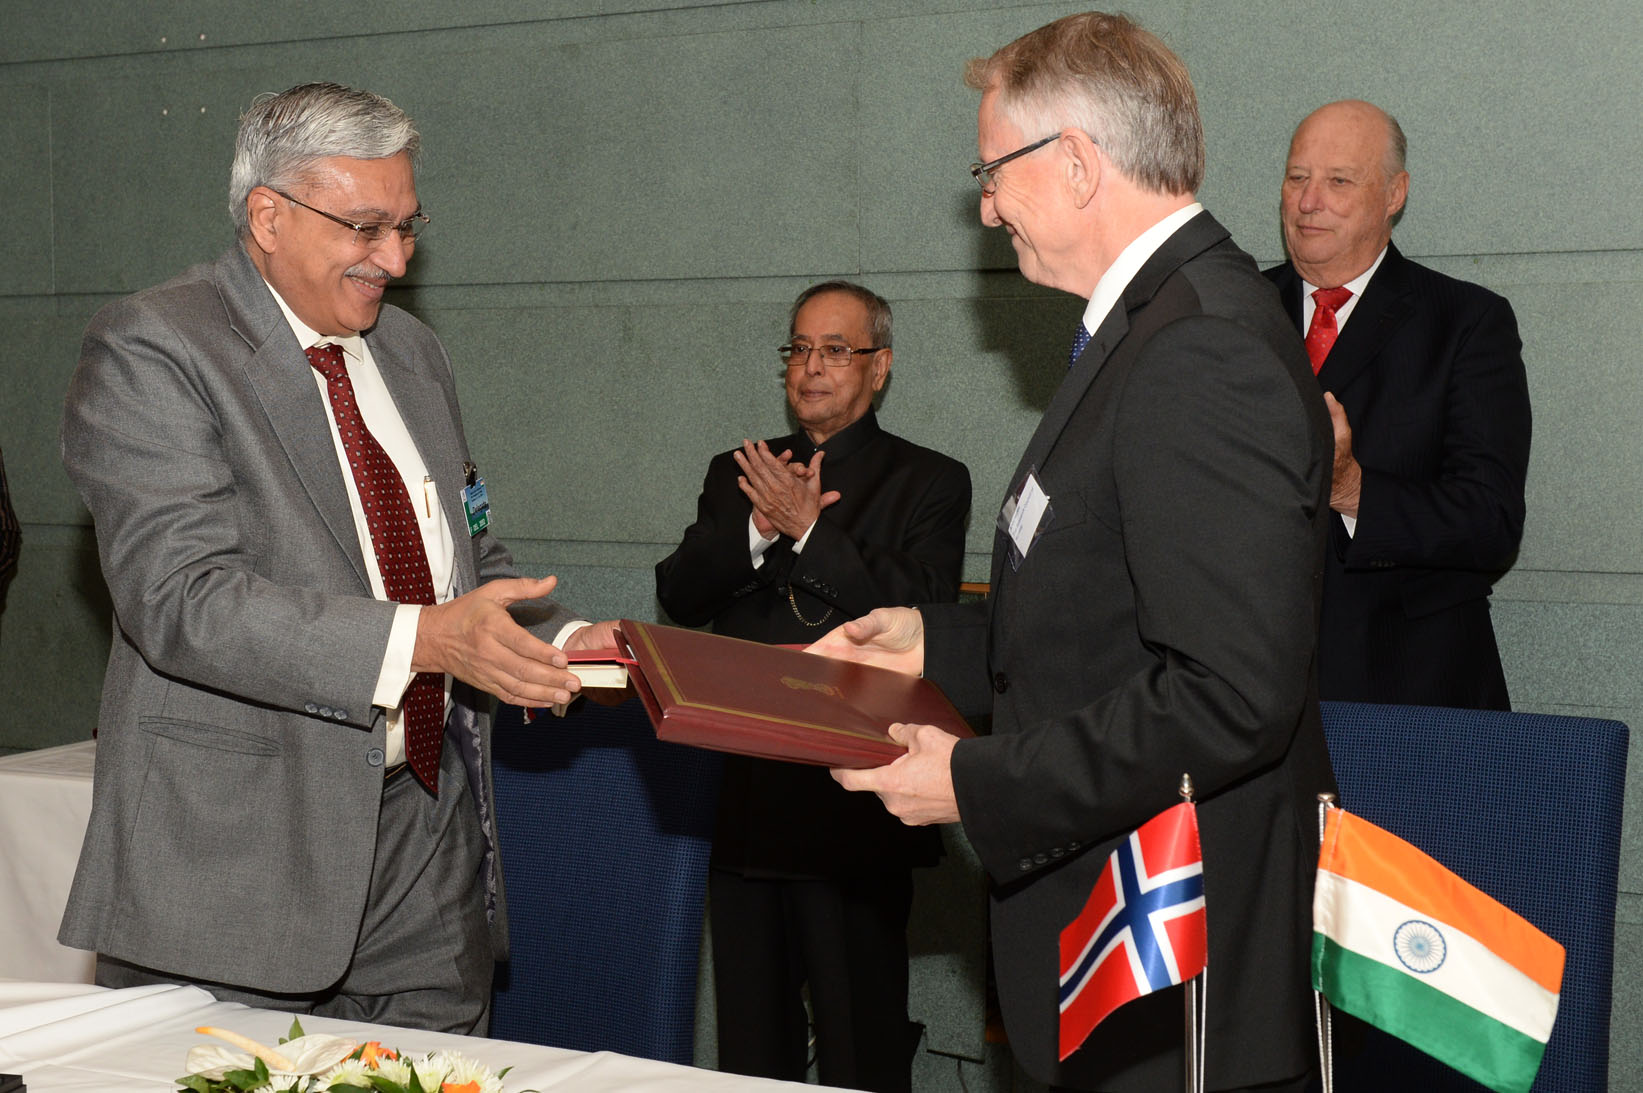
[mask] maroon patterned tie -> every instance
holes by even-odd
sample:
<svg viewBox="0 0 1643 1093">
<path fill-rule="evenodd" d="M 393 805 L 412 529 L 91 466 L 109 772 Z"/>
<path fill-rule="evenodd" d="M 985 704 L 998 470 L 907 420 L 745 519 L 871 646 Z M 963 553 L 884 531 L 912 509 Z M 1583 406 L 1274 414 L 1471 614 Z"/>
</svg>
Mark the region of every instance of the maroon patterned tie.
<svg viewBox="0 0 1643 1093">
<path fill-rule="evenodd" d="M 1312 295 L 1316 305 L 1311 323 L 1305 337 L 1305 345 L 1315 374 L 1319 372 L 1338 335 L 1336 312 L 1352 295 L 1352 291 L 1344 287 L 1315 290 Z"/>
<path fill-rule="evenodd" d="M 398 603 L 434 604 L 435 598 L 427 555 L 412 503 L 400 472 L 364 424 L 339 346 L 331 344 L 314 346 L 305 352 L 310 363 L 326 380 L 333 415 L 346 452 L 372 540 L 387 599 Z M 405 755 L 413 773 L 436 796 L 443 732 L 444 706 L 443 675 L 424 671 L 415 675 L 402 700 Z"/>
</svg>

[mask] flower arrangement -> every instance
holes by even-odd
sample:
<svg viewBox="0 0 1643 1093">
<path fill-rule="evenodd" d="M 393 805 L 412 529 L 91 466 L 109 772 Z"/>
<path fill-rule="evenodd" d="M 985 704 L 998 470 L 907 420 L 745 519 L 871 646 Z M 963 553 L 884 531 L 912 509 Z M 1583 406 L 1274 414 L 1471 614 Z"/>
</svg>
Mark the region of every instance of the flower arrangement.
<svg viewBox="0 0 1643 1093">
<path fill-rule="evenodd" d="M 199 1093 L 442 1093 L 504 1093 L 501 1080 L 508 1070 L 494 1073 L 484 1065 L 456 1051 L 432 1051 L 419 1056 L 406 1055 L 373 1041 L 363 1044 L 330 1035 L 305 1035 L 299 1021 L 293 1020 L 289 1036 L 282 1039 L 276 1050 L 228 1030 L 206 1026 L 195 1031 L 226 1041 L 240 1051 L 216 1045 L 200 1045 L 190 1050 L 186 1062 L 188 1073 L 177 1079 L 179 1089 Z"/>
</svg>

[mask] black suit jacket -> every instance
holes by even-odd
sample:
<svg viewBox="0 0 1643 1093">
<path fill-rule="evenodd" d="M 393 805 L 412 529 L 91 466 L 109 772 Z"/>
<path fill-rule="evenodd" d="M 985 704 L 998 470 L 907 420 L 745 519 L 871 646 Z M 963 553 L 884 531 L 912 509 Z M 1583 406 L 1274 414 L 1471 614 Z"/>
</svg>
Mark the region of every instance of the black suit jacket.
<svg viewBox="0 0 1643 1093">
<path fill-rule="evenodd" d="M 962 463 L 883 431 L 872 411 L 828 440 L 821 470 L 823 490 L 840 490 L 841 500 L 824 510 L 802 553 L 785 535 L 765 553 L 762 567 L 752 568 L 747 533 L 751 504 L 737 486 L 739 469 L 728 451 L 712 460 L 698 504 L 698 515 L 675 552 L 657 566 L 657 595 L 670 618 L 689 626 L 711 624 L 716 633 L 769 643 L 807 643 L 878 606 L 957 598 L 970 498 L 970 475 Z M 715 866 L 771 875 L 832 877 L 935 862 L 941 850 L 937 830 L 908 828 L 886 812 L 874 796 L 844 792 L 824 768 L 731 756 L 726 761 L 714 855 Z M 793 450 L 795 460 L 809 461 L 816 448 L 802 432 L 768 441 L 771 451 Z"/>
<path fill-rule="evenodd" d="M 1508 709 L 1509 699 L 1488 609 L 1493 580 L 1511 564 L 1522 536 L 1532 416 L 1517 327 L 1509 302 L 1480 286 L 1450 278 L 1410 261 L 1391 246 L 1354 309 L 1317 377 L 1345 408 L 1363 478 L 1358 524 L 1352 537 L 1339 517 L 1332 517 L 1320 635 L 1320 689 L 1323 699 Z M 1302 317 L 1301 277 L 1288 263 L 1267 271 L 1298 330 Z"/>
<path fill-rule="evenodd" d="M 966 709 L 992 708 L 993 734 L 956 745 L 951 768 L 964 830 L 993 879 L 992 938 L 998 990 L 1012 1052 L 1040 1081 L 1091 1089 L 1167 1089 L 1181 1081 L 1182 994 L 1169 988 L 1122 1007 L 1064 1065 L 1056 1062 L 1058 935 L 1079 912 L 1114 847 L 1144 821 L 1178 801 L 1177 782 L 1186 771 L 1197 785 L 1209 940 L 1207 1079 L 1213 1089 L 1267 1082 L 1306 1072 L 1314 1053 L 1307 961 L 1317 840 L 1314 794 L 1334 788 L 1318 711 L 1313 662 L 1331 450 L 1328 417 L 1299 343 L 1253 262 L 1206 212 L 1184 225 L 1144 264 L 1056 392 L 1011 481 L 1012 494 L 1031 471 L 1049 496 L 1053 517 L 1017 568 L 1001 535 L 996 542 L 989 611 L 926 607 L 926 672 Z"/>
</svg>

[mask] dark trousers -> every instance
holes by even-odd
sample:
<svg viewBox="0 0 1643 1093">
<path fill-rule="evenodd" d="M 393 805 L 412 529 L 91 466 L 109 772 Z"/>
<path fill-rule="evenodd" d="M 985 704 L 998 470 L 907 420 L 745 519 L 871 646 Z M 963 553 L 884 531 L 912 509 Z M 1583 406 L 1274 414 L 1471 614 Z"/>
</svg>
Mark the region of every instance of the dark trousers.
<svg viewBox="0 0 1643 1093">
<path fill-rule="evenodd" d="M 821 1084 L 884 1093 L 905 1093 L 911 1086 L 911 1063 L 921 1030 L 907 1014 L 908 960 L 906 932 L 913 888 L 909 872 L 880 873 L 844 881 L 749 878 L 727 870 L 712 870 L 709 887 L 719 1058 L 721 1071 L 802 1082 L 807 1068 L 809 1035 L 801 988 L 807 984 L 815 1029 L 818 1075 Z"/>
<path fill-rule="evenodd" d="M 273 994 L 250 985 L 200 981 L 99 955 L 95 980 L 103 986 L 124 987 L 157 983 L 191 983 L 221 999 L 260 1008 L 428 1030 L 483 1035 L 487 1032 L 494 963 L 484 907 L 482 867 L 484 842 L 461 760 L 447 743 L 442 759 L 439 798 L 431 797 L 407 770 L 385 781 L 369 893 L 352 963 L 338 982 L 312 994 Z M 250 898 L 251 893 L 221 893 L 224 900 Z"/>
</svg>

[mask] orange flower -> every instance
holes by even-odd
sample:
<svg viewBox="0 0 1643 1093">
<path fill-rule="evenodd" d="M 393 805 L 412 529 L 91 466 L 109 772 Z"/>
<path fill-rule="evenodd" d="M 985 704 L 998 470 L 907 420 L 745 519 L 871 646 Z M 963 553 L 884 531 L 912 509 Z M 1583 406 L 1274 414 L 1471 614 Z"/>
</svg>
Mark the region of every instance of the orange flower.
<svg viewBox="0 0 1643 1093">
<path fill-rule="evenodd" d="M 379 1059 L 398 1059 L 398 1053 L 392 1049 L 384 1047 L 379 1041 L 371 1041 L 362 1046 L 360 1058 L 367 1066 L 374 1068 L 379 1066 Z"/>
<path fill-rule="evenodd" d="M 441 1093 L 480 1093 L 480 1084 L 476 1081 L 471 1080 L 460 1085 L 447 1082 L 441 1084 Z"/>
</svg>

